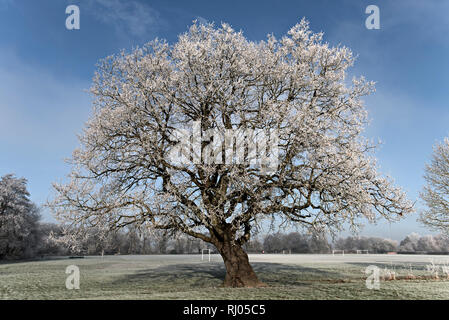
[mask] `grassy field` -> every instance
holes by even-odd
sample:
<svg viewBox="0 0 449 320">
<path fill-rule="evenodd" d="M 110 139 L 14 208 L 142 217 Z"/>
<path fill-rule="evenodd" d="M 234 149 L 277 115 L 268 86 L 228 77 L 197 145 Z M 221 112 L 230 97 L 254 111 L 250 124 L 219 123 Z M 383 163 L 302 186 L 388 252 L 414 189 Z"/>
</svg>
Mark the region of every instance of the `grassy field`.
<svg viewBox="0 0 449 320">
<path fill-rule="evenodd" d="M 448 265 L 449 257 L 439 256 L 371 255 L 347 255 L 343 256 L 321 255 L 260 255 L 250 255 L 250 260 L 260 279 L 270 287 L 253 289 L 240 289 L 220 288 L 225 271 L 221 258 L 213 255 L 211 262 L 201 260 L 201 255 L 108 256 L 104 257 L 87 257 L 83 259 L 59 259 L 31 262 L 7 263 L 0 264 L 0 299 L 7 299 L 449 299 L 449 281 L 440 267 L 439 279 L 434 279 L 426 267 L 432 262 L 437 266 Z M 366 287 L 365 267 L 375 265 L 380 268 L 382 275 L 386 269 L 395 272 L 396 280 L 380 281 L 380 290 L 371 290 Z M 80 270 L 80 290 L 68 290 L 65 286 L 67 275 L 65 271 L 68 265 L 77 265 Z M 413 274 L 417 279 L 410 279 L 409 274 Z"/>
</svg>

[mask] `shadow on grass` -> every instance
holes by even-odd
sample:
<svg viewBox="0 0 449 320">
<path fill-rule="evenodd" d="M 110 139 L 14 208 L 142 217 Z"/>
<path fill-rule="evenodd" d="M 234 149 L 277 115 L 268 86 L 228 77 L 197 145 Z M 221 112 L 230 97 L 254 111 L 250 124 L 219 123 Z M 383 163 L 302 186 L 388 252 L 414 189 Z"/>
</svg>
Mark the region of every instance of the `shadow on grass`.
<svg viewBox="0 0 449 320">
<path fill-rule="evenodd" d="M 54 261 L 59 260 L 64 260 L 69 258 L 69 256 L 43 256 L 39 257 L 30 258 L 18 259 L 0 259 L 0 265 L 14 264 L 32 262 Z"/>
<path fill-rule="evenodd" d="M 339 280 L 345 277 L 345 275 L 337 271 L 326 270 L 316 267 L 308 267 L 297 265 L 290 265 L 275 263 L 254 263 L 253 267 L 260 280 L 264 282 L 270 286 L 309 285 L 314 281 L 332 281 Z"/>
<path fill-rule="evenodd" d="M 161 266 L 156 268 L 142 270 L 135 273 L 123 276 L 112 283 L 115 285 L 122 285 L 132 283 L 148 284 L 154 287 L 168 287 L 168 284 L 173 287 L 187 287 L 191 289 L 209 287 L 217 287 L 221 285 L 225 277 L 226 271 L 224 265 L 220 263 L 213 263 L 211 264 L 177 264 Z M 295 286 L 302 285 L 306 286 L 310 285 L 312 281 L 333 281 L 338 280 L 344 277 L 342 273 L 332 271 L 295 265 L 288 265 L 276 263 L 252 263 L 253 268 L 260 280 L 270 286 Z"/>
</svg>

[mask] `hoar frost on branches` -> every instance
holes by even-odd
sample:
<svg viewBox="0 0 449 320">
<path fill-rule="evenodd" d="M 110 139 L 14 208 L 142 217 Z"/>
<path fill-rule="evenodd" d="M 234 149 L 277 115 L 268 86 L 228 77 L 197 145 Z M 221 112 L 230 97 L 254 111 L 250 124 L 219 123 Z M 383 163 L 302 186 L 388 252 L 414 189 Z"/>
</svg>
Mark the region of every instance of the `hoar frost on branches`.
<svg viewBox="0 0 449 320">
<path fill-rule="evenodd" d="M 37 250 L 40 237 L 38 230 L 38 223 L 40 218 L 39 209 L 29 198 L 30 195 L 26 186 L 27 180 L 23 178 L 17 178 L 12 174 L 8 174 L 0 177 L 0 259 L 21 258 L 30 258 Z"/>
<path fill-rule="evenodd" d="M 426 165 L 424 178 L 427 181 L 420 195 L 427 207 L 427 208 L 420 213 L 420 221 L 432 229 L 442 232 L 446 235 L 449 235 L 449 225 L 449 138 L 445 138 L 444 141 L 438 144 L 434 148 L 434 152 L 430 163 Z"/>
<path fill-rule="evenodd" d="M 226 268 L 225 286 L 261 286 L 242 247 L 264 219 L 302 225 L 321 230 L 336 231 L 346 222 L 356 228 L 360 217 L 373 221 L 379 216 L 389 219 L 395 219 L 411 211 L 412 206 L 400 189 L 393 186 L 390 180 L 379 175 L 371 151 L 375 147 L 360 135 L 367 121 L 367 114 L 360 97 L 373 92 L 373 83 L 355 78 L 350 86 L 345 85 L 345 72 L 355 60 L 347 47 L 331 47 L 322 41 L 322 34 L 310 32 L 307 21 L 303 20 L 279 40 L 270 35 L 266 41 L 252 42 L 226 24 L 217 29 L 211 24 L 195 24 L 172 45 L 156 39 L 141 48 L 104 59 L 98 66 L 92 89 L 95 109 L 80 138 L 81 147 L 73 153 L 73 168 L 68 184 L 55 184 L 56 196 L 51 204 L 58 218 L 72 225 L 103 226 L 113 230 L 131 224 L 142 224 L 157 229 L 174 230 L 212 243 L 223 257 Z M 273 171 L 252 165 L 250 161 L 235 163 L 188 162 L 184 164 L 174 163 L 167 156 L 179 141 L 173 138 L 174 130 L 191 130 L 193 122 L 199 122 L 202 136 L 197 153 L 205 157 L 207 148 L 217 137 L 203 134 L 210 129 L 224 137 L 226 130 L 274 130 L 277 134 L 277 169 Z M 258 154 L 273 150 L 259 148 Z M 249 150 L 245 146 L 245 156 L 248 161 Z"/>
</svg>

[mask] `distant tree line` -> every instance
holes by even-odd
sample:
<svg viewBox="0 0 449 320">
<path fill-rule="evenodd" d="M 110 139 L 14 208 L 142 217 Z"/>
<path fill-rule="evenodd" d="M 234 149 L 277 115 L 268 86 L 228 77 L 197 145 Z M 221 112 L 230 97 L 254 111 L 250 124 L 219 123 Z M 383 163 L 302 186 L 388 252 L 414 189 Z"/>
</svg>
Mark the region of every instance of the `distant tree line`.
<svg viewBox="0 0 449 320">
<path fill-rule="evenodd" d="M 57 239 L 63 236 L 63 230 L 59 225 L 53 224 L 52 234 L 47 234 L 49 242 L 60 248 L 58 252 L 49 252 L 46 254 L 69 254 L 92 255 L 149 254 L 178 254 L 201 253 L 201 249 L 211 248 L 201 240 L 183 235 L 175 235 L 158 231 L 149 232 L 132 226 L 113 232 L 109 232 L 104 235 L 101 230 L 93 229 L 89 229 L 82 238 L 76 239 L 76 247 L 68 247 L 66 241 L 59 242 Z"/>
<path fill-rule="evenodd" d="M 379 254 L 391 252 L 396 252 L 398 249 L 398 242 L 393 240 L 377 237 L 351 237 L 341 238 L 336 241 L 333 246 L 335 250 L 343 250 L 348 253 L 355 252 L 358 250 L 368 250 L 369 253 L 379 253 Z"/>
<path fill-rule="evenodd" d="M 449 253 L 449 237 L 441 234 L 437 235 L 426 235 L 422 236 L 416 233 L 412 233 L 399 242 L 394 240 L 374 237 L 348 237 L 343 239 L 339 239 L 333 244 L 334 249 L 344 250 L 348 252 L 354 252 L 357 250 L 367 250 L 371 253 L 384 253 L 391 252 L 415 254 L 436 254 Z"/>
<path fill-rule="evenodd" d="M 267 253 L 329 253 L 332 247 L 324 236 L 316 234 L 303 234 L 296 232 L 292 232 L 287 234 L 278 233 L 274 234 L 270 234 L 264 237 L 262 249 L 258 251 L 263 251 Z M 247 251 L 251 251 L 250 247 Z"/>
<path fill-rule="evenodd" d="M 159 231 L 149 232 L 148 230 L 131 225 L 126 228 L 104 234 L 98 229 L 87 229 L 82 238 L 76 239 L 76 247 L 69 247 L 65 241 L 57 241 L 64 236 L 64 231 L 59 224 L 39 222 L 41 218 L 38 207 L 30 201 L 25 179 L 10 174 L 0 177 L 0 259 L 29 259 L 46 256 L 74 255 L 153 254 L 180 254 L 201 253 L 202 248 L 214 250 L 210 244 L 198 239 L 183 235 L 175 235 Z M 377 237 L 356 237 L 352 236 L 338 239 L 331 244 L 325 236 L 318 234 L 302 234 L 297 232 L 268 234 L 262 237 L 256 237 L 244 245 L 245 250 L 250 253 L 330 253 L 332 249 L 344 250 L 348 252 L 354 252 L 358 250 L 367 250 L 371 253 L 385 253 L 389 252 L 408 253 L 449 253 L 449 238 L 443 235 L 423 236 L 413 233 L 404 238 L 401 242 Z"/>
<path fill-rule="evenodd" d="M 416 233 L 412 233 L 403 239 L 400 243 L 398 248 L 398 252 L 403 253 L 432 253 L 436 254 L 441 253 L 449 253 L 449 237 L 441 234 L 437 235 L 429 235 L 421 236 Z"/>
</svg>

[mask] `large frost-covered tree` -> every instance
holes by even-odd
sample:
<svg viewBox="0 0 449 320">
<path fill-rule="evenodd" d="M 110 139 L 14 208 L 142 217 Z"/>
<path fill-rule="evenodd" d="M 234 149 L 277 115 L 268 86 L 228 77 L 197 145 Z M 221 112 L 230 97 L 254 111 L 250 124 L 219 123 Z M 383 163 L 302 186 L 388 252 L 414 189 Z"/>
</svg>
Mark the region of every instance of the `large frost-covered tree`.
<svg viewBox="0 0 449 320">
<path fill-rule="evenodd" d="M 11 174 L 0 177 L 0 259 L 5 258 L 21 258 L 33 256 L 37 248 L 40 235 L 38 222 L 40 218 L 39 211 L 35 204 L 30 201 L 28 192 L 26 186 L 27 181 L 23 178 L 18 178 Z"/>
<path fill-rule="evenodd" d="M 449 138 L 445 138 L 443 142 L 434 146 L 434 152 L 430 163 L 426 165 L 424 178 L 427 181 L 421 193 L 421 197 L 424 201 L 428 209 L 423 210 L 420 215 L 420 221 L 426 225 L 447 235 L 449 232 Z"/>
<path fill-rule="evenodd" d="M 172 45 L 156 39 L 143 47 L 103 59 L 98 67 L 92 89 L 95 98 L 94 113 L 80 136 L 81 147 L 74 151 L 71 161 L 73 166 L 68 182 L 55 184 L 56 195 L 51 204 L 57 217 L 69 224 L 86 227 L 97 226 L 113 229 L 139 223 L 151 228 L 178 231 L 213 244 L 223 258 L 226 267 L 225 286 L 262 286 L 248 261 L 248 256 L 242 248 L 263 220 L 307 226 L 322 231 L 337 231 L 346 223 L 356 228 L 360 217 L 373 221 L 380 216 L 393 220 L 413 209 L 401 190 L 393 186 L 388 178 L 379 176 L 371 150 L 375 147 L 361 135 L 368 118 L 361 97 L 373 92 L 373 84 L 361 78 L 346 84 L 345 75 L 355 58 L 347 47 L 332 47 L 322 41 L 322 34 L 310 32 L 307 21 L 303 20 L 280 39 L 269 35 L 266 41 L 252 42 L 226 24 L 216 27 L 211 24 L 195 24 Z"/>
</svg>

